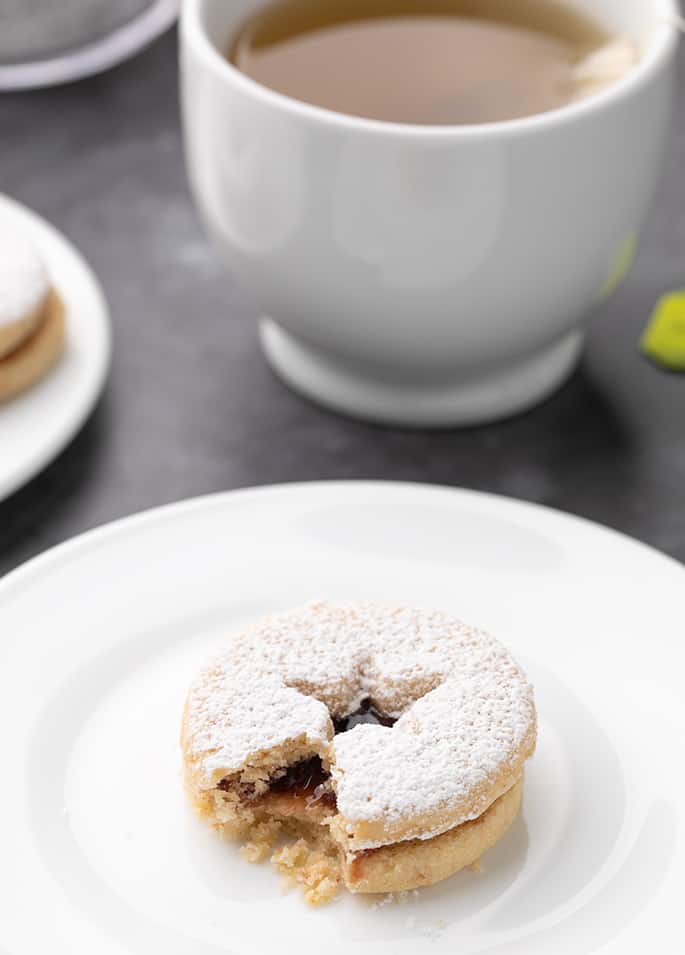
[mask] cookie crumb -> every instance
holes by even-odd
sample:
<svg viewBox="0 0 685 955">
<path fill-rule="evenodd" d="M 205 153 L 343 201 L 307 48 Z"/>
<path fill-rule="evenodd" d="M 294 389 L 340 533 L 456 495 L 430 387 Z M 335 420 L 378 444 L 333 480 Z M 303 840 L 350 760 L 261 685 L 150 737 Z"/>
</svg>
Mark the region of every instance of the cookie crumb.
<svg viewBox="0 0 685 955">
<path fill-rule="evenodd" d="M 281 823 L 275 822 L 263 822 L 256 825 L 250 830 L 251 839 L 243 845 L 240 851 L 244 859 L 251 863 L 260 863 L 267 859 L 274 845 L 281 833 Z"/>
<path fill-rule="evenodd" d="M 390 904 L 394 903 L 395 897 L 393 893 L 389 893 L 374 901 L 371 907 L 373 909 L 377 909 Z"/>
<path fill-rule="evenodd" d="M 271 856 L 271 861 L 282 876 L 282 883 L 286 889 L 298 885 L 302 888 L 305 901 L 310 905 L 317 906 L 331 901 L 337 893 L 341 880 L 340 866 L 337 857 L 311 846 L 305 839 L 301 838 L 295 842 L 277 849 Z"/>
</svg>

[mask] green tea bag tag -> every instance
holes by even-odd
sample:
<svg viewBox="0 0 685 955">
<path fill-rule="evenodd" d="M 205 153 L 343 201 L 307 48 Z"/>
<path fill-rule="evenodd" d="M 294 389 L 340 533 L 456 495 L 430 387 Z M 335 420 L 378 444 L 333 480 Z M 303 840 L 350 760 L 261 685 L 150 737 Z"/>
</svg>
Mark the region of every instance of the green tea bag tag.
<svg viewBox="0 0 685 955">
<path fill-rule="evenodd" d="M 664 295 L 657 304 L 641 341 L 641 348 L 646 355 L 661 366 L 673 371 L 685 371 L 685 291 L 678 291 Z"/>
</svg>

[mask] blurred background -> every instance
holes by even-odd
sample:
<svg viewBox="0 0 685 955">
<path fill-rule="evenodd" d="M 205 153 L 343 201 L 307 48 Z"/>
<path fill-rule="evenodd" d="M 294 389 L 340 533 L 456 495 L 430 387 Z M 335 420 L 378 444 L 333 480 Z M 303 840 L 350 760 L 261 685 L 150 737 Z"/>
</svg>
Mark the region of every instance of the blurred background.
<svg viewBox="0 0 685 955">
<path fill-rule="evenodd" d="M 48 89 L 0 93 L 0 190 L 35 209 L 66 234 L 86 256 L 100 278 L 113 316 L 114 353 L 111 376 L 94 414 L 71 445 L 37 478 L 0 504 L 0 574 L 72 535 L 132 512 L 191 496 L 248 485 L 332 478 L 374 478 L 435 482 L 516 496 L 601 521 L 685 561 L 685 378 L 654 367 L 638 352 L 638 341 L 659 295 L 685 285 L 685 52 L 679 52 L 679 95 L 668 162 L 630 274 L 609 304 L 599 308 L 581 366 L 559 393 L 534 411 L 503 423 L 475 429 L 423 433 L 379 428 L 327 413 L 287 390 L 268 370 L 258 343 L 255 310 L 237 289 L 202 230 L 189 194 L 183 162 L 177 95 L 177 39 L 172 29 L 134 58 L 102 74 Z"/>
</svg>

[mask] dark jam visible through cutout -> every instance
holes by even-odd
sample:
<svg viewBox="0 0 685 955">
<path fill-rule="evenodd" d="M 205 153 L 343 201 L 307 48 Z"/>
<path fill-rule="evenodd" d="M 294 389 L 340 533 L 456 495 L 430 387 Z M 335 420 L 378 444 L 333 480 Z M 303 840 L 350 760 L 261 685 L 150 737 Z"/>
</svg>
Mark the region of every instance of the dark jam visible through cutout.
<svg viewBox="0 0 685 955">
<path fill-rule="evenodd" d="M 366 699 L 361 704 L 358 710 L 342 718 L 333 719 L 334 728 L 335 734 L 347 732 L 359 724 L 366 723 L 373 723 L 388 727 L 393 726 L 397 718 L 390 717 L 377 710 L 372 704 L 370 700 Z"/>
</svg>

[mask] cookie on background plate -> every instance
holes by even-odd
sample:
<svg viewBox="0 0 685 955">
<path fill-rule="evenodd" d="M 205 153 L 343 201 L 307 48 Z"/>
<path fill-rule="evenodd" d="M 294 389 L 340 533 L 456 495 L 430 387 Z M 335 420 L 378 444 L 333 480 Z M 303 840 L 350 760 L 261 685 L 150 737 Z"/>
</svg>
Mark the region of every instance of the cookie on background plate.
<svg viewBox="0 0 685 955">
<path fill-rule="evenodd" d="M 63 305 L 52 285 L 45 265 L 40 254 L 28 238 L 7 223 L 0 222 L 0 402 L 13 398 L 41 380 L 58 361 L 64 349 L 65 335 L 65 318 Z"/>
</svg>

